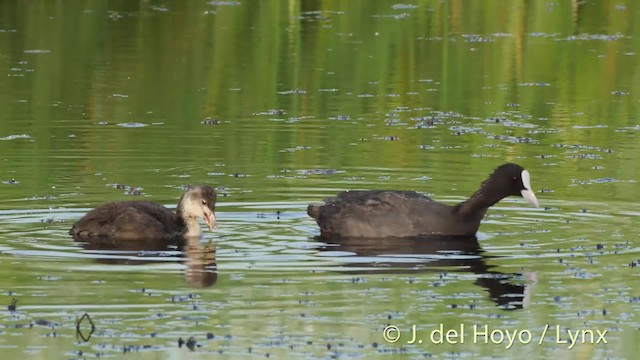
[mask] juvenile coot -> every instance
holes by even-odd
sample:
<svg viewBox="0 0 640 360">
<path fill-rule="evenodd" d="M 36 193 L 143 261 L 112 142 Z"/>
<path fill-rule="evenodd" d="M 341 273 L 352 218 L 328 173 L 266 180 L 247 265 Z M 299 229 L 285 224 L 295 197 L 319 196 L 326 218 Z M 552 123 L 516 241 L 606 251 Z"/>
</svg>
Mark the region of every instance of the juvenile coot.
<svg viewBox="0 0 640 360">
<path fill-rule="evenodd" d="M 146 201 L 135 201 L 113 202 L 102 205 L 88 212 L 85 216 L 75 223 L 69 232 L 75 240 L 84 241 L 95 241 L 103 239 L 128 240 L 173 239 L 184 237 L 194 237 L 202 235 L 197 219 L 202 217 L 211 231 L 215 225 L 215 212 L 216 193 L 211 187 L 204 185 L 189 187 L 179 200 L 176 213 L 157 203 Z"/>
<path fill-rule="evenodd" d="M 538 206 L 537 198 L 531 188 L 529 172 L 517 164 L 509 163 L 498 167 L 472 196 L 464 202 L 451 206 L 437 202 L 426 196 L 412 191 L 348 191 L 340 193 L 337 197 L 325 199 L 325 203 L 320 205 L 310 204 L 307 210 L 308 215 L 315 219 L 320 228 L 322 237 L 365 237 L 372 238 L 395 237 L 408 237 L 424 235 L 471 235 L 475 234 L 488 208 L 507 196 L 515 195 L 524 197 L 534 208 Z"/>
</svg>

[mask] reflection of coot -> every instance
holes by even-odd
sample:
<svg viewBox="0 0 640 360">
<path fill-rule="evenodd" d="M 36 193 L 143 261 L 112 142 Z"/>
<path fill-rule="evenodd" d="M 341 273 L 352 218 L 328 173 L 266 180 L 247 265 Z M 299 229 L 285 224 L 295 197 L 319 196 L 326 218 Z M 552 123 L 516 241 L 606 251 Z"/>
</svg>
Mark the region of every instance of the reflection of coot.
<svg viewBox="0 0 640 360">
<path fill-rule="evenodd" d="M 365 265 L 378 268 L 374 270 L 354 271 L 358 273 L 392 273 L 435 272 L 439 268 L 447 267 L 447 272 L 469 272 L 477 275 L 476 284 L 481 286 L 489 292 L 490 299 L 498 305 L 507 309 L 521 309 L 528 303 L 531 289 L 529 284 L 519 283 L 520 274 L 499 272 L 490 270 L 493 266 L 488 265 L 486 261 L 489 257 L 485 256 L 476 237 L 450 236 L 431 236 L 415 238 L 400 238 L 387 241 L 377 238 L 337 238 L 328 240 L 320 238 L 318 239 L 326 243 L 318 248 L 322 251 L 341 251 L 353 253 L 360 257 L 394 256 L 394 261 L 372 261 Z M 363 266 L 362 262 L 352 262 L 352 266 Z M 407 258 L 406 262 L 398 261 L 398 257 Z"/>
<path fill-rule="evenodd" d="M 113 257 L 96 258 L 97 262 L 105 264 L 142 264 L 158 262 L 159 257 L 184 258 L 184 262 L 187 267 L 184 274 L 185 280 L 188 284 L 194 287 L 209 287 L 215 284 L 217 280 L 217 269 L 215 255 L 215 245 L 211 243 L 202 247 L 198 238 L 189 237 L 175 240 L 169 243 L 164 239 L 148 239 L 132 241 L 120 241 L 116 239 L 102 239 L 89 242 L 83 242 L 82 246 L 87 250 L 97 251 L 99 254 L 112 255 Z"/>
<path fill-rule="evenodd" d="M 435 201 L 424 195 L 411 191 L 348 191 L 340 193 L 337 197 L 326 199 L 323 205 L 309 205 L 307 212 L 318 224 L 323 237 L 361 237 L 374 238 L 407 237 L 426 235 L 472 235 L 476 233 L 488 208 L 507 196 L 522 196 L 532 205 L 537 207 L 538 203 L 530 184 L 530 176 L 527 170 L 516 164 L 504 164 L 497 168 L 473 195 L 467 200 L 452 207 Z"/>
<path fill-rule="evenodd" d="M 188 284 L 194 287 L 209 287 L 216 283 L 217 279 L 217 269 L 215 259 L 215 245 L 212 243 L 202 247 L 199 243 L 193 244 L 188 244 L 184 247 L 185 261 L 187 268 L 185 271 L 185 279 Z"/>
<path fill-rule="evenodd" d="M 146 239 L 165 239 L 170 240 L 186 236 L 200 236 L 201 232 L 197 219 L 202 217 L 211 231 L 215 224 L 215 212 L 216 193 L 211 187 L 203 185 L 188 188 L 179 201 L 176 213 L 174 213 L 160 204 L 144 201 L 111 202 L 100 206 L 92 210 L 74 224 L 69 233 L 76 241 L 101 241 L 105 239 L 112 239 L 112 241 L 146 241 Z"/>
</svg>

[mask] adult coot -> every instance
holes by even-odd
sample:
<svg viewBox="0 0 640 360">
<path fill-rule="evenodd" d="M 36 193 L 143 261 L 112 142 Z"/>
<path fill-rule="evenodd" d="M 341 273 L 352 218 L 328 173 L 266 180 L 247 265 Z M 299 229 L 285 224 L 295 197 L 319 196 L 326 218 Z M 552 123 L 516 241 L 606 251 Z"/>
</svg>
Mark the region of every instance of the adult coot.
<svg viewBox="0 0 640 360">
<path fill-rule="evenodd" d="M 488 208 L 507 196 L 515 195 L 524 197 L 534 208 L 538 206 L 537 198 L 531 188 L 529 172 L 517 164 L 508 163 L 498 167 L 469 199 L 456 205 L 450 206 L 437 202 L 426 196 L 412 191 L 348 191 L 340 193 L 337 197 L 325 199 L 325 203 L 320 205 L 312 204 L 308 206 L 307 213 L 318 222 L 322 236 L 383 238 L 381 237 L 410 237 L 424 235 L 471 235 L 475 234 Z"/>
<path fill-rule="evenodd" d="M 204 185 L 189 187 L 179 200 L 176 213 L 155 202 L 141 201 L 112 202 L 100 206 L 88 212 L 85 216 L 75 223 L 69 232 L 76 241 L 94 241 L 106 239 L 127 240 L 171 239 L 200 236 L 201 232 L 197 219 L 202 217 L 211 231 L 215 225 L 215 212 L 216 193 L 211 187 Z"/>
</svg>

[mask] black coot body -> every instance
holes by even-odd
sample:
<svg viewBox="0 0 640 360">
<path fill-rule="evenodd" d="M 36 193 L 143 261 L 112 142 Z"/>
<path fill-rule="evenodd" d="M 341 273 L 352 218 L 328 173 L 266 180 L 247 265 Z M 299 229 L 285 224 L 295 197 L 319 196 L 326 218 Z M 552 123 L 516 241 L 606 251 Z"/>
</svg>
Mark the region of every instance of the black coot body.
<svg viewBox="0 0 640 360">
<path fill-rule="evenodd" d="M 216 193 L 211 187 L 203 185 L 188 188 L 179 201 L 176 213 L 159 204 L 147 201 L 128 201 L 107 203 L 92 210 L 74 224 L 69 233 L 76 241 L 94 241 L 107 239 L 126 240 L 173 239 L 188 236 L 201 236 L 200 227 L 196 219 L 202 218 L 211 230 L 215 224 L 215 213 Z"/>
<path fill-rule="evenodd" d="M 383 190 L 363 191 L 348 191 L 340 193 L 337 197 L 325 199 L 325 203 L 321 205 L 310 204 L 306 212 L 318 223 L 322 237 L 362 237 L 373 238 L 396 237 L 412 237 L 426 235 L 472 235 L 476 233 L 488 208 L 507 196 L 522 196 L 532 205 L 537 207 L 538 203 L 530 184 L 530 176 L 527 170 L 516 164 L 508 163 L 498 167 L 472 196 L 467 201 L 451 206 L 437 202 L 426 196 L 413 191 L 387 191 Z"/>
</svg>

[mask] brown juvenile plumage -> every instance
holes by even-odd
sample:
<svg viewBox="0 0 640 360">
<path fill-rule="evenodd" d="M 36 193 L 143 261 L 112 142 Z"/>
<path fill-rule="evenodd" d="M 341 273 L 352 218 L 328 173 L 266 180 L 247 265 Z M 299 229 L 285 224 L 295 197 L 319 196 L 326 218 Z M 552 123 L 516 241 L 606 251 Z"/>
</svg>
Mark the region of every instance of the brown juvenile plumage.
<svg viewBox="0 0 640 360">
<path fill-rule="evenodd" d="M 179 202 L 176 213 L 159 204 L 147 201 L 131 201 L 107 203 L 92 210 L 74 224 L 69 233 L 77 241 L 89 241 L 107 238 L 121 240 L 172 239 L 187 236 L 200 236 L 200 228 L 196 219 L 203 218 L 211 231 L 215 223 L 215 212 L 216 193 L 211 187 L 204 185 L 191 187 L 184 193 Z"/>
</svg>

